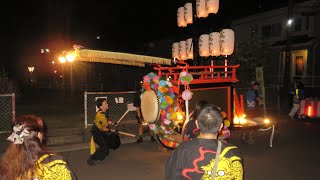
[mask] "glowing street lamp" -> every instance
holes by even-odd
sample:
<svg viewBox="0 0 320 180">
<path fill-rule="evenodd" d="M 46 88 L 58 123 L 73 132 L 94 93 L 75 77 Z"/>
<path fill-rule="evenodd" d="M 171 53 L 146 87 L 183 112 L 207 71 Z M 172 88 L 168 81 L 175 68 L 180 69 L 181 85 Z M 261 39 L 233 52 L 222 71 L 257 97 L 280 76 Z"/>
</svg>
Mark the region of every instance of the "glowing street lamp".
<svg viewBox="0 0 320 180">
<path fill-rule="evenodd" d="M 32 74 L 34 70 L 34 67 L 28 67 L 28 71 Z"/>
<path fill-rule="evenodd" d="M 63 67 L 63 65 L 67 60 L 70 64 L 70 78 L 71 92 L 73 89 L 73 76 L 72 63 L 75 59 L 76 56 L 72 53 L 68 53 L 64 56 L 66 57 L 62 56 L 60 56 L 59 59 L 60 63 L 62 63 L 62 72 L 64 72 Z M 64 75 L 63 77 L 63 85 L 64 83 Z"/>
<path fill-rule="evenodd" d="M 59 56 L 59 62 L 63 64 L 64 63 L 66 62 L 66 58 L 61 56 L 60 58 Z"/>
<path fill-rule="evenodd" d="M 66 57 L 67 61 L 71 63 L 72 62 L 75 60 L 75 56 L 72 54 L 67 54 Z"/>
<path fill-rule="evenodd" d="M 35 68 L 33 67 L 28 67 L 28 71 L 30 72 L 30 80 L 32 83 L 32 74 Z"/>
<path fill-rule="evenodd" d="M 287 22 L 287 26 L 290 27 L 291 27 L 293 23 L 293 19 L 289 19 Z"/>
</svg>

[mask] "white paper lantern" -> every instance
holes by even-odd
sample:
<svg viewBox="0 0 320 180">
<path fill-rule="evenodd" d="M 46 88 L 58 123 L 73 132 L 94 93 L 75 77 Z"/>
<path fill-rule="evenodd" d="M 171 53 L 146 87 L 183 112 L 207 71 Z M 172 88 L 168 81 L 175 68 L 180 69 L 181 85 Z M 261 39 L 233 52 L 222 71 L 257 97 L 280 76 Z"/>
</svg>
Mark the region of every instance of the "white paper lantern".
<svg viewBox="0 0 320 180">
<path fill-rule="evenodd" d="M 184 14 L 185 22 L 188 24 L 192 24 L 193 22 L 193 16 L 192 3 L 187 3 L 186 5 L 185 3 L 184 10 Z"/>
<path fill-rule="evenodd" d="M 227 56 L 227 55 L 231 55 L 234 51 L 234 46 L 235 38 L 234 31 L 231 29 L 224 29 L 221 31 L 220 38 L 221 54 Z"/>
<path fill-rule="evenodd" d="M 196 7 L 197 17 L 202 18 L 204 18 L 208 16 L 207 7 L 207 0 L 197 0 L 196 3 Z"/>
<path fill-rule="evenodd" d="M 186 24 L 184 16 L 184 7 L 180 7 L 179 9 L 178 7 L 177 16 L 177 21 L 178 27 L 186 27 L 187 24 Z"/>
<path fill-rule="evenodd" d="M 179 60 L 179 42 L 175 42 L 174 44 L 173 42 L 172 49 L 172 58 L 175 59 L 173 58 L 178 58 Z"/>
<path fill-rule="evenodd" d="M 209 40 L 209 46 L 210 56 L 219 56 L 221 55 L 220 46 L 220 33 L 218 32 L 212 32 L 214 33 L 210 33 Z"/>
<path fill-rule="evenodd" d="M 218 12 L 219 8 L 219 0 L 207 0 L 207 9 L 208 13 L 211 13 L 216 14 Z"/>
<path fill-rule="evenodd" d="M 187 59 L 193 59 L 194 55 L 193 57 L 193 45 L 192 38 L 188 39 L 186 41 L 186 51 Z"/>
<path fill-rule="evenodd" d="M 200 36 L 199 41 L 199 55 L 203 57 L 208 57 L 210 55 L 209 52 L 209 36 L 208 34 L 204 34 Z"/>
<path fill-rule="evenodd" d="M 186 49 L 186 41 L 180 41 L 179 46 L 179 60 L 187 60 Z"/>
</svg>

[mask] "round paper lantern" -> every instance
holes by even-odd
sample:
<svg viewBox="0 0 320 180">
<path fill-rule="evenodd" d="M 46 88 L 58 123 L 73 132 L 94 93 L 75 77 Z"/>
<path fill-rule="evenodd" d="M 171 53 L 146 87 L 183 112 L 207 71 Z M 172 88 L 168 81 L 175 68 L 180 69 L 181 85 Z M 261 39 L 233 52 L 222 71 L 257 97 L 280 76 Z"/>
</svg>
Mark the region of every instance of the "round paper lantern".
<svg viewBox="0 0 320 180">
<path fill-rule="evenodd" d="M 180 7 L 179 9 L 178 7 L 177 16 L 177 23 L 179 27 L 186 27 L 187 24 L 186 24 L 184 16 L 184 7 Z"/>
<path fill-rule="evenodd" d="M 204 34 L 200 36 L 199 41 L 199 55 L 203 57 L 206 57 L 210 55 L 209 52 L 209 36 L 208 34 Z"/>
<path fill-rule="evenodd" d="M 188 24 L 192 24 L 193 22 L 193 16 L 192 3 L 187 3 L 186 5 L 185 3 L 184 10 L 184 18 L 186 23 Z"/>
<path fill-rule="evenodd" d="M 207 9 L 208 13 L 211 13 L 216 14 L 218 12 L 219 8 L 219 0 L 207 0 Z"/>
<path fill-rule="evenodd" d="M 208 16 L 207 7 L 207 0 L 197 0 L 196 3 L 196 7 L 197 17 L 202 18 L 204 18 Z"/>
<path fill-rule="evenodd" d="M 184 92 L 183 90 L 182 96 L 183 100 L 188 101 L 192 99 L 192 97 L 193 93 L 189 90 L 185 90 Z"/>
<path fill-rule="evenodd" d="M 174 44 L 173 42 L 172 49 L 172 58 L 175 59 L 173 58 L 178 58 L 179 60 L 179 42 L 175 42 Z"/>
<path fill-rule="evenodd" d="M 186 41 L 186 51 L 187 59 L 193 59 L 193 45 L 192 38 L 188 39 Z"/>
<path fill-rule="evenodd" d="M 212 32 L 214 33 L 210 33 L 209 38 L 209 46 L 210 56 L 219 56 L 221 55 L 220 46 L 220 33 L 218 32 Z"/>
<path fill-rule="evenodd" d="M 186 41 L 180 41 L 179 46 L 179 60 L 187 60 L 186 49 Z"/>
<path fill-rule="evenodd" d="M 235 38 L 234 31 L 231 29 L 223 29 L 221 32 L 220 38 L 221 54 L 226 56 L 231 55 L 234 51 L 234 46 Z"/>
</svg>

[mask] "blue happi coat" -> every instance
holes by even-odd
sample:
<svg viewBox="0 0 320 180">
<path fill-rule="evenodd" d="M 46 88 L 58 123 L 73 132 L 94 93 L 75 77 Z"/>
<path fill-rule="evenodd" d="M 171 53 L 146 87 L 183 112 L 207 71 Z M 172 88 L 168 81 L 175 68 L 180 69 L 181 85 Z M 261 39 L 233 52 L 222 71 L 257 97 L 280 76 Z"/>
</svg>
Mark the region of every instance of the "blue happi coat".
<svg viewBox="0 0 320 180">
<path fill-rule="evenodd" d="M 262 93 L 260 87 L 257 91 L 257 93 L 256 95 L 254 89 L 250 88 L 249 88 L 246 94 L 246 105 L 247 109 L 254 109 L 258 107 L 259 105 L 257 100 L 256 99 L 256 98 L 260 98 L 262 95 Z"/>
</svg>

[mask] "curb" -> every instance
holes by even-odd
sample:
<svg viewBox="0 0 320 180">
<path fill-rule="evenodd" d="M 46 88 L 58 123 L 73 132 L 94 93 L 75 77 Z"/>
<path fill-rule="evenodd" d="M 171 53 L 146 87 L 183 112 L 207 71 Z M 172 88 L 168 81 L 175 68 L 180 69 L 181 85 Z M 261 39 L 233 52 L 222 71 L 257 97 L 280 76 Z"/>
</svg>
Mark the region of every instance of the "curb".
<svg viewBox="0 0 320 180">
<path fill-rule="evenodd" d="M 49 146 L 48 149 L 53 152 L 59 153 L 66 152 L 82 150 L 89 149 L 90 147 L 90 143 L 88 142 L 89 143 L 84 143 L 74 144 L 58 146 Z M 125 139 L 121 139 L 121 145 L 126 144 L 130 144 L 135 143 L 137 139 L 135 138 L 129 138 L 131 139 L 123 138 Z M 146 142 L 150 141 L 150 136 L 145 136 L 144 138 L 143 136 L 143 141 Z"/>
</svg>

